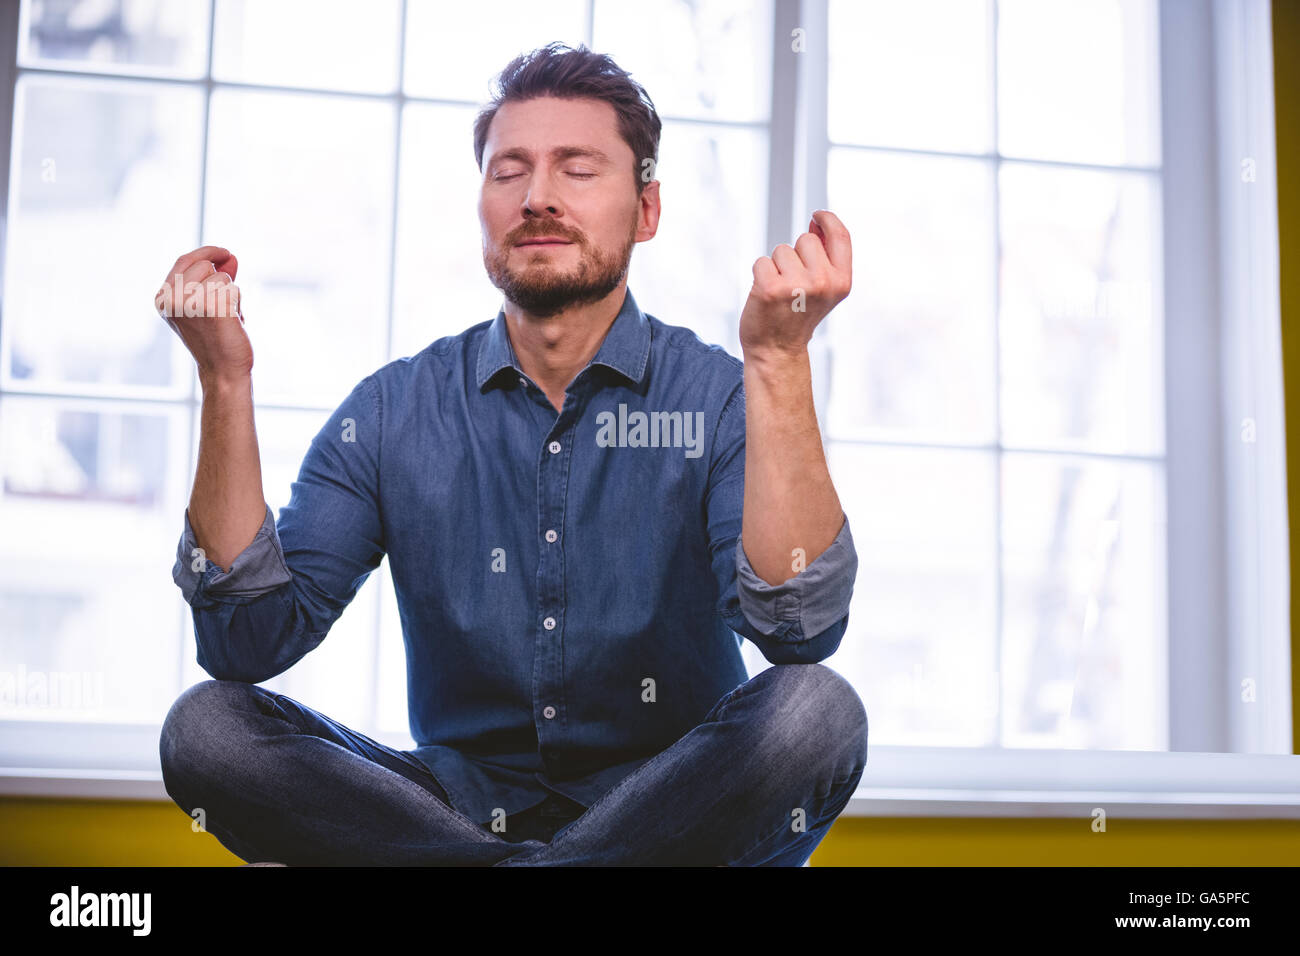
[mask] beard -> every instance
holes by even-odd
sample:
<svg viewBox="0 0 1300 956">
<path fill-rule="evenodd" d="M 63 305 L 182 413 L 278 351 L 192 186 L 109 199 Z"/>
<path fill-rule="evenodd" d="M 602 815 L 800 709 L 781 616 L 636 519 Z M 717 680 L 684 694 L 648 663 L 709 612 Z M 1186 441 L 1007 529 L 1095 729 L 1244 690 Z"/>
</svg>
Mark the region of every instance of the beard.
<svg viewBox="0 0 1300 956">
<path fill-rule="evenodd" d="M 539 226 L 514 238 L 503 250 L 495 253 L 484 252 L 484 262 L 490 281 L 512 302 L 535 317 L 550 317 L 570 307 L 599 301 L 614 291 L 626 276 L 635 239 L 636 223 L 635 217 L 623 248 L 605 255 L 576 236 L 554 226 Z M 533 260 L 519 268 L 512 267 L 508 259 L 515 247 L 513 243 L 535 235 L 560 233 L 578 245 L 579 263 L 567 271 L 545 261 Z M 525 258 L 533 255 L 525 248 Z M 541 257 L 553 254 L 542 252 Z"/>
</svg>

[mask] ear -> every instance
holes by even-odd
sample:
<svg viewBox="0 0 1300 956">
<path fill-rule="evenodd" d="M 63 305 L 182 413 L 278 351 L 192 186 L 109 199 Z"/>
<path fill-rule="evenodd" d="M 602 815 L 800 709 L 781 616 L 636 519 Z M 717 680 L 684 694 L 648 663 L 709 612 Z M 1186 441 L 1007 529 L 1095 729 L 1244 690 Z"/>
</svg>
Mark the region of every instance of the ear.
<svg viewBox="0 0 1300 956">
<path fill-rule="evenodd" d="M 659 192 L 660 180 L 654 179 L 646 184 L 639 198 L 638 215 L 638 227 L 636 237 L 637 241 L 643 241 L 653 238 L 656 234 L 661 211 L 661 205 Z"/>
</svg>

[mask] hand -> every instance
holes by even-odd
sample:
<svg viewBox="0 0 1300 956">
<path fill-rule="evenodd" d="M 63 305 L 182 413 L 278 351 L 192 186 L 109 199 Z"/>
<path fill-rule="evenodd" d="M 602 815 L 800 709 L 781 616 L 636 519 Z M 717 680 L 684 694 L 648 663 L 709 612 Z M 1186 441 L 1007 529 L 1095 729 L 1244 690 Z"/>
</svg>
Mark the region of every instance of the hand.
<svg viewBox="0 0 1300 956">
<path fill-rule="evenodd" d="M 740 320 L 740 344 L 747 355 L 774 353 L 795 355 L 805 352 L 817 324 L 851 291 L 852 257 L 850 235 L 840 219 L 828 210 L 820 209 L 813 213 L 809 229 L 797 239 L 793 248 L 786 244 L 777 246 L 771 257 L 761 257 L 753 265 L 754 281 Z"/>
<path fill-rule="evenodd" d="M 239 266 L 236 257 L 225 248 L 205 245 L 178 258 L 155 298 L 155 305 L 160 315 L 180 337 L 195 360 L 203 381 L 244 378 L 251 373 L 253 358 L 251 343 L 245 331 L 238 286 L 233 283 Z"/>
</svg>

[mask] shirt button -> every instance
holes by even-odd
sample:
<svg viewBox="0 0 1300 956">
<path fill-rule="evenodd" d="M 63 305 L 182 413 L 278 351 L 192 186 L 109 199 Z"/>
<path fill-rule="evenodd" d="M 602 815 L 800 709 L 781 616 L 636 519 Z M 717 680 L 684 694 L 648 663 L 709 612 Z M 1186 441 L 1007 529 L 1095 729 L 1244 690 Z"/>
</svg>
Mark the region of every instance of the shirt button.
<svg viewBox="0 0 1300 956">
<path fill-rule="evenodd" d="M 543 713 L 544 717 L 548 719 L 555 717 L 556 712 L 555 708 L 549 705 L 544 708 Z"/>
<path fill-rule="evenodd" d="M 546 531 L 545 536 L 547 541 L 552 542 L 556 541 L 558 536 L 554 529 L 550 529 Z"/>
<path fill-rule="evenodd" d="M 547 630 L 551 630 L 555 628 L 556 622 L 553 617 L 547 617 L 544 621 L 544 626 Z"/>
<path fill-rule="evenodd" d="M 519 377 L 519 382 L 521 386 L 527 386 L 527 381 L 524 377 Z"/>
<path fill-rule="evenodd" d="M 561 444 L 557 441 L 553 441 L 549 444 L 548 448 L 551 453 L 558 453 L 561 449 Z"/>
</svg>

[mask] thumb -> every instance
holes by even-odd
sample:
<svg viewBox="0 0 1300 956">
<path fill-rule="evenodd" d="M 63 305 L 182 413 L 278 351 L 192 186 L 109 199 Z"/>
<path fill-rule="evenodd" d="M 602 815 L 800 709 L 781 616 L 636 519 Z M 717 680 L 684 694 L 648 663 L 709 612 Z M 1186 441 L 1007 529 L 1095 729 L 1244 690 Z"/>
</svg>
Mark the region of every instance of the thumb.
<svg viewBox="0 0 1300 956">
<path fill-rule="evenodd" d="M 844 272 L 851 272 L 852 264 L 851 239 L 847 229 L 840 219 L 828 210 L 818 209 L 813 213 L 809 229 L 820 238 L 827 254 L 828 259 L 832 266 Z"/>
</svg>

